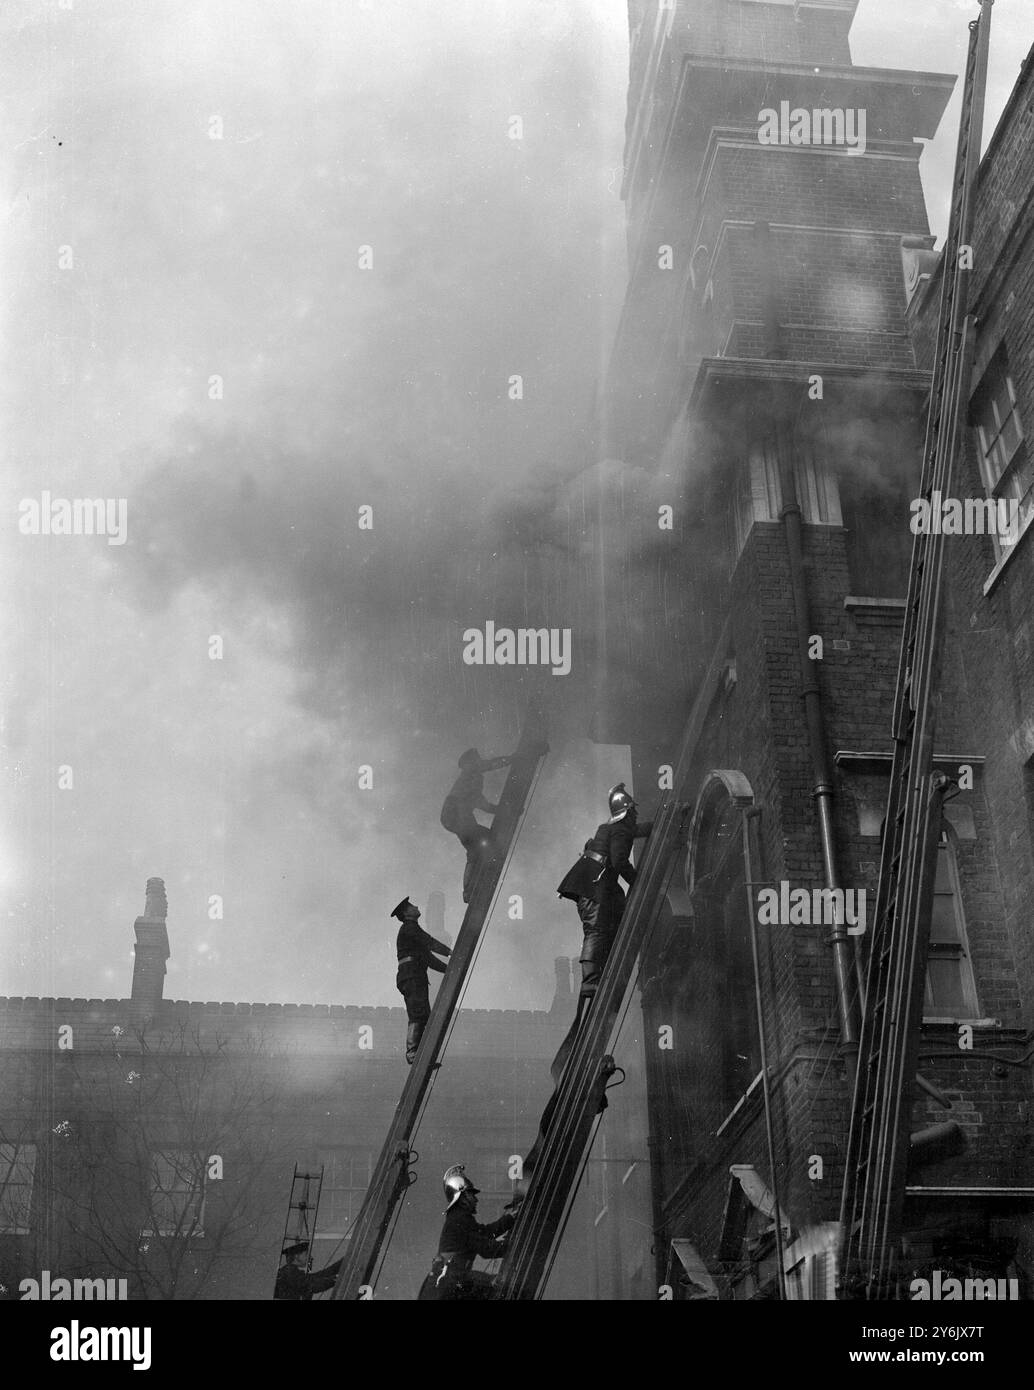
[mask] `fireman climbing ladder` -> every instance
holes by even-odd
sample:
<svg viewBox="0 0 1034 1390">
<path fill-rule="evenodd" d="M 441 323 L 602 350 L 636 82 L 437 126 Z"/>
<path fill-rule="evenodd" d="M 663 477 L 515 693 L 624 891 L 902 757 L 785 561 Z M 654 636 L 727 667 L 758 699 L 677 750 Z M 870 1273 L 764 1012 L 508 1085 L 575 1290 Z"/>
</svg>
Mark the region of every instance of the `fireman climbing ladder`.
<svg viewBox="0 0 1034 1390">
<path fill-rule="evenodd" d="M 316 1173 L 300 1172 L 295 1163 L 288 1208 L 281 1248 L 281 1259 L 286 1250 L 293 1246 L 303 1243 L 308 1246 L 308 1256 L 311 1257 L 312 1243 L 314 1239 L 324 1172 L 323 1164 Z"/>
<path fill-rule="evenodd" d="M 614 943 L 593 1002 L 582 1023 L 559 1081 L 554 1107 L 496 1283 L 495 1297 L 504 1300 L 531 1300 L 542 1296 L 578 1183 L 596 1119 L 602 1107 L 609 1079 L 617 1069 L 608 1050 L 619 1025 L 619 1015 L 639 956 L 660 911 L 678 848 L 684 844 L 688 809 L 674 802 L 666 804 L 657 816 Z"/>
<path fill-rule="evenodd" d="M 380 1257 L 394 1215 L 411 1181 L 412 1144 L 424 1103 L 461 998 L 463 989 L 488 921 L 547 747 L 540 717 L 533 710 L 528 714 L 494 817 L 491 837 L 473 883 L 469 902 L 449 962 L 360 1211 L 345 1237 L 343 1261 L 332 1295 L 333 1300 L 371 1298 Z"/>
<path fill-rule="evenodd" d="M 891 1293 L 903 1220 L 913 1086 L 917 1065 L 934 883 L 943 806 L 951 780 L 933 769 L 933 755 L 943 613 L 944 536 L 930 528 L 915 537 L 892 723 L 894 749 L 875 912 L 870 947 L 861 1036 L 840 1217 L 840 1297 L 887 1298 Z M 971 24 L 948 233 L 945 240 L 937 342 L 925 437 L 920 493 L 934 512 L 951 493 L 953 470 L 968 395 L 973 351 L 973 320 L 967 317 L 971 237 L 979 158 L 992 0 L 983 0 L 980 18 Z"/>
</svg>

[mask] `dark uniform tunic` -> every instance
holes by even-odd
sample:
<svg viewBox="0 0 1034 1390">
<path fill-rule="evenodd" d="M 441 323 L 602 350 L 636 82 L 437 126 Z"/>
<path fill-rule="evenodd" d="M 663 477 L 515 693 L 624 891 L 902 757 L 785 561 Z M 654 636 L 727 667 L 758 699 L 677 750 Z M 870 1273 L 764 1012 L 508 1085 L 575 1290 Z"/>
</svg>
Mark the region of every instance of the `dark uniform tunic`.
<svg viewBox="0 0 1034 1390">
<path fill-rule="evenodd" d="M 623 913 L 626 899 L 619 880 L 623 877 L 630 887 L 635 881 L 636 871 L 629 858 L 634 839 L 649 836 L 653 822 L 639 824 L 627 812 L 620 820 L 602 823 L 558 888 L 558 894 L 576 902 L 584 933 L 581 957 L 583 972 L 583 992 L 592 992 L 598 982 Z"/>
<path fill-rule="evenodd" d="M 484 774 L 510 764 L 510 758 L 502 757 L 478 761 L 462 771 L 454 783 L 442 806 L 440 821 L 444 828 L 457 836 L 467 853 L 463 887 L 463 901 L 468 902 L 482 849 L 490 842 L 491 829 L 481 824 L 474 815 L 475 809 L 492 814 L 498 809 L 497 805 L 487 800 L 484 794 Z"/>
<path fill-rule="evenodd" d="M 408 1023 L 406 1046 L 407 1061 L 412 1062 L 430 1012 L 429 989 L 427 972 L 429 968 L 444 974 L 446 967 L 432 954 L 451 955 L 451 948 L 430 936 L 414 921 L 403 921 L 397 936 L 398 967 L 396 984 L 406 1003 Z"/>
<path fill-rule="evenodd" d="M 290 1301 L 310 1301 L 314 1294 L 324 1292 L 332 1288 L 343 1260 L 338 1260 L 321 1271 L 308 1274 L 293 1264 L 283 1264 L 277 1275 L 273 1300 Z"/>
<path fill-rule="evenodd" d="M 418 1294 L 418 1300 L 483 1300 L 487 1293 L 487 1279 L 472 1271 L 473 1259 L 478 1256 L 489 1259 L 498 1257 L 504 1252 L 498 1238 L 510 1229 L 516 1218 L 509 1211 L 493 1223 L 480 1225 L 460 1201 L 447 1212 L 439 1244 L 439 1252 Z"/>
</svg>

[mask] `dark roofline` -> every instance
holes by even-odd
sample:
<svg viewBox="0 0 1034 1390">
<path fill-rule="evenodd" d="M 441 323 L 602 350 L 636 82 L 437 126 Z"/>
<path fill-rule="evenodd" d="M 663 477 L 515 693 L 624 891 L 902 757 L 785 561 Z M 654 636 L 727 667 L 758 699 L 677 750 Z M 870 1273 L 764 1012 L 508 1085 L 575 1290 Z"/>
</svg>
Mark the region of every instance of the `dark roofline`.
<svg viewBox="0 0 1034 1390">
<path fill-rule="evenodd" d="M 977 177 L 978 188 L 982 185 L 998 152 L 998 148 L 1014 118 L 1021 91 L 1034 69 L 1034 44 L 1021 65 L 1019 74 L 978 168 Z M 940 285 L 943 270 L 944 258 L 942 245 L 937 251 L 937 261 L 931 272 L 926 276 L 907 307 L 906 314 L 910 322 L 922 319 L 934 306 L 933 293 Z M 984 280 L 986 284 L 992 272 Z"/>
<path fill-rule="evenodd" d="M 171 1010 L 194 1014 L 268 1017 L 272 1015 L 291 1018 L 334 1017 L 353 1015 L 366 1017 L 380 1013 L 405 1014 L 402 1005 L 344 1005 L 279 1003 L 170 1000 L 162 999 L 156 1022 L 168 1017 Z M 0 1009 L 43 1011 L 98 1009 L 126 1011 L 132 1002 L 128 999 L 115 999 L 20 996 L 0 996 Z M 536 1019 L 551 1018 L 550 1010 L 464 1009 L 462 1015 L 514 1016 Z"/>
<path fill-rule="evenodd" d="M 1034 68 L 1034 44 L 1032 46 L 1020 68 L 1018 76 L 980 164 L 979 177 L 982 178 L 989 163 L 1004 132 L 1008 127 L 1014 115 L 1013 109 L 1019 100 L 1020 92 Z"/>
</svg>

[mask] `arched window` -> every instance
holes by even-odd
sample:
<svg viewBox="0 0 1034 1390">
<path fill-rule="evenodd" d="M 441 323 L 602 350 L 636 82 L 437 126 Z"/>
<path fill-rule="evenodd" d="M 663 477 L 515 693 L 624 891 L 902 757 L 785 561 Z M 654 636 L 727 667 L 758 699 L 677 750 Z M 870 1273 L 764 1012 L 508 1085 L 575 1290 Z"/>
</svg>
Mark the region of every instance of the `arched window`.
<svg viewBox="0 0 1034 1390">
<path fill-rule="evenodd" d="M 753 794 L 743 774 L 723 770 L 710 773 L 699 798 L 691 830 L 687 879 L 693 910 L 694 991 L 695 1007 L 707 1015 L 707 1026 L 699 1031 L 711 1078 L 712 1118 L 723 1120 L 761 1071 L 756 1009 L 756 997 L 742 828 L 743 809 L 753 804 Z"/>
</svg>

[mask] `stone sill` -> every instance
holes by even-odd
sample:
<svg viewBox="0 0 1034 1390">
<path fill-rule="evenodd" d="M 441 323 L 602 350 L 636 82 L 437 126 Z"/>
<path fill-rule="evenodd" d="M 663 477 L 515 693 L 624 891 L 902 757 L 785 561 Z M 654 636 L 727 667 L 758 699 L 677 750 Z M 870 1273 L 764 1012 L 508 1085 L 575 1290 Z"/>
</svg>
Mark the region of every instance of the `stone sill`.
<svg viewBox="0 0 1034 1390">
<path fill-rule="evenodd" d="M 888 626 L 903 622 L 907 603 L 907 599 L 901 599 L 847 595 L 843 601 L 844 609 L 857 620 L 867 619 Z"/>
<path fill-rule="evenodd" d="M 834 765 L 860 772 L 865 771 L 884 773 L 889 771 L 894 755 L 890 752 L 868 750 L 864 751 L 837 750 L 834 756 Z M 965 765 L 982 768 L 986 760 L 984 755 L 951 755 L 938 753 L 933 756 L 933 766 L 952 769 Z"/>
<path fill-rule="evenodd" d="M 1000 1031 L 1002 1027 L 1001 1019 L 995 1018 L 955 1018 L 939 1016 L 924 1016 L 922 1023 L 923 1028 L 934 1027 L 945 1027 L 954 1030 L 961 1026 L 969 1026 L 976 1030 L 987 1031 Z"/>
</svg>

